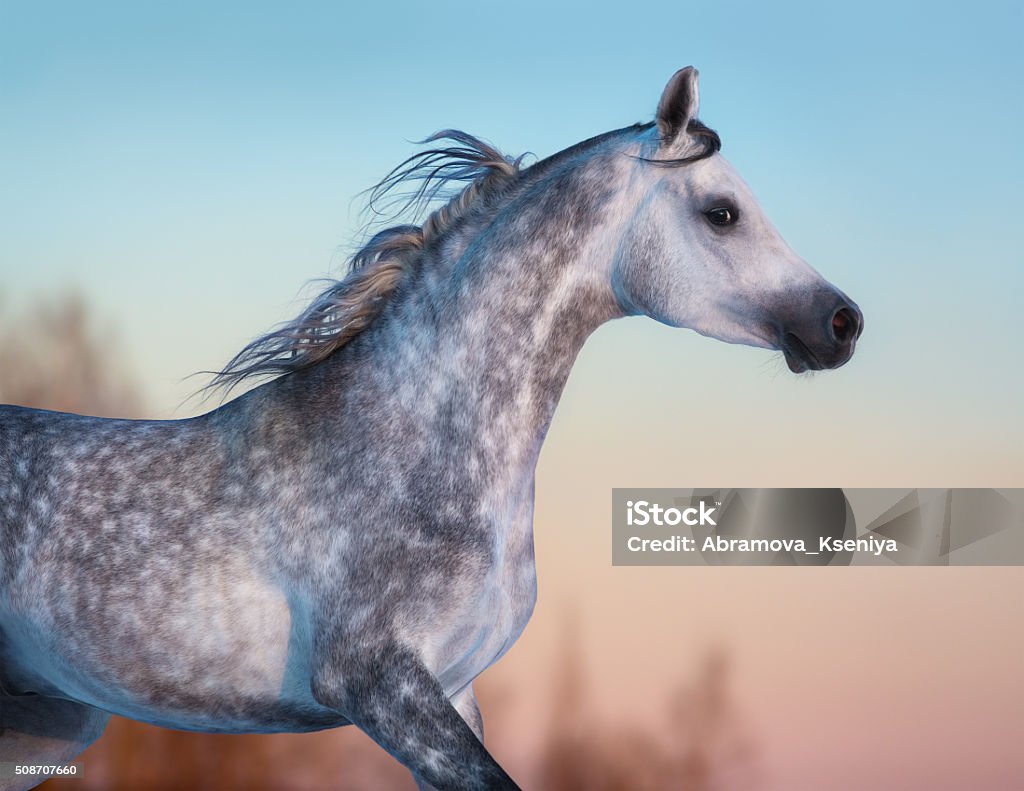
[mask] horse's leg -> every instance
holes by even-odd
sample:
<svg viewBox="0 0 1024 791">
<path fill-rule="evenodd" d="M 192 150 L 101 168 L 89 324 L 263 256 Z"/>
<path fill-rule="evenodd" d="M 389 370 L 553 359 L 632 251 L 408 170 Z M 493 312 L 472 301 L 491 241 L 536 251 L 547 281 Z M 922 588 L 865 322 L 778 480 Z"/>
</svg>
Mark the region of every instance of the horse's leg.
<svg viewBox="0 0 1024 791">
<path fill-rule="evenodd" d="M 336 710 L 359 727 L 410 770 L 419 784 L 445 791 L 460 789 L 517 789 L 516 785 L 489 754 L 472 728 L 447 698 L 439 682 L 410 651 L 393 644 L 370 653 L 350 654 L 329 650 L 317 653 L 312 690 L 317 702 Z"/>
<path fill-rule="evenodd" d="M 452 704 L 461 717 L 472 730 L 480 742 L 484 742 L 482 718 L 472 685 L 468 685 L 465 689 L 451 700 Z M 435 787 L 421 781 L 417 781 L 420 791 L 436 791 Z"/>
<path fill-rule="evenodd" d="M 462 718 L 470 727 L 481 743 L 484 741 L 483 720 L 472 685 L 471 683 L 463 691 L 453 698 L 451 702 Z"/>
<path fill-rule="evenodd" d="M 0 765 L 16 763 L 30 765 L 60 765 L 70 763 L 101 734 L 109 719 L 109 714 L 89 706 L 62 699 L 35 695 L 6 695 L 0 691 Z M 0 773 L 0 791 L 24 791 L 46 779 L 37 775 L 11 774 L 7 777 Z"/>
</svg>

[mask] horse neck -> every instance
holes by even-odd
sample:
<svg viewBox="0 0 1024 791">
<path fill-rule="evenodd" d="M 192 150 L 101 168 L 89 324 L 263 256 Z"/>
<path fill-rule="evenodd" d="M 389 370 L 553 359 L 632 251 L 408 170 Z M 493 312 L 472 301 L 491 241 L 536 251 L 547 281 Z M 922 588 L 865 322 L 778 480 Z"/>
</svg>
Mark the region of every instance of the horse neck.
<svg viewBox="0 0 1024 791">
<path fill-rule="evenodd" d="M 363 369 L 378 397 L 388 401 L 387 414 L 410 416 L 427 436 L 444 437 L 446 455 L 460 453 L 481 468 L 512 475 L 532 470 L 574 360 L 589 335 L 603 322 L 622 314 L 611 289 L 610 275 L 615 246 L 623 231 L 624 213 L 616 210 L 627 168 L 624 158 L 592 153 L 581 162 L 564 162 L 516 188 L 502 206 L 428 248 L 418 269 L 375 325 L 356 339 Z"/>
</svg>

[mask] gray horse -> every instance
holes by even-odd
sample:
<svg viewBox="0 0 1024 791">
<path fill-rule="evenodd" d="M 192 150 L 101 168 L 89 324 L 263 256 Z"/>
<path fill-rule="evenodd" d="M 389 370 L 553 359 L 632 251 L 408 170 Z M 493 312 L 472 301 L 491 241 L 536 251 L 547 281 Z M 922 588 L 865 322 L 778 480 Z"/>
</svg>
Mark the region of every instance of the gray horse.
<svg viewBox="0 0 1024 791">
<path fill-rule="evenodd" d="M 484 746 L 472 681 L 510 648 L 530 618 L 536 595 L 532 526 L 535 465 L 574 358 L 594 328 L 616 317 L 641 314 L 729 342 L 781 350 L 793 372 L 838 367 L 850 359 L 864 322 L 857 307 L 791 250 L 766 218 L 749 189 L 721 155 L 718 135 L 697 120 L 698 72 L 688 67 L 674 74 L 658 104 L 656 121 L 605 133 L 527 167 L 468 135 L 450 130 L 430 138 L 449 142 L 414 155 L 377 186 L 374 202 L 395 198 L 397 186 L 419 185 L 411 198 L 422 208 L 441 195 L 449 199 L 419 224 L 379 232 L 355 257 L 350 275 L 326 289 L 299 318 L 249 344 L 215 379 L 227 388 L 260 377 L 272 379 L 208 414 L 178 422 L 113 420 L 3 406 L 0 416 L 0 761 L 52 765 L 70 761 L 101 734 L 110 713 L 171 728 L 208 732 L 300 732 L 356 724 L 412 771 L 420 786 L 447 789 L 515 788 Z M 3 790 L 30 788 L 40 777 L 19 775 L 0 780 Z"/>
</svg>

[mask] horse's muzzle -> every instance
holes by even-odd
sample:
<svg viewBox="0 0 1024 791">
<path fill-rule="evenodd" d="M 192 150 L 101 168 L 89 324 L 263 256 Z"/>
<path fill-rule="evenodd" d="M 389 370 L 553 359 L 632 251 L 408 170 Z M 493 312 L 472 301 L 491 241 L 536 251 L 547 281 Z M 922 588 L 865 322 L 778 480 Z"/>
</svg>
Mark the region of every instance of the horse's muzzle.
<svg viewBox="0 0 1024 791">
<path fill-rule="evenodd" d="M 815 319 L 805 315 L 781 328 L 779 347 L 783 352 L 788 366 L 793 373 L 802 373 L 809 370 L 833 369 L 842 366 L 852 357 L 857 340 L 863 332 L 864 324 L 863 315 L 857 305 L 840 293 L 832 292 L 829 309 L 822 311 L 814 310 Z"/>
</svg>

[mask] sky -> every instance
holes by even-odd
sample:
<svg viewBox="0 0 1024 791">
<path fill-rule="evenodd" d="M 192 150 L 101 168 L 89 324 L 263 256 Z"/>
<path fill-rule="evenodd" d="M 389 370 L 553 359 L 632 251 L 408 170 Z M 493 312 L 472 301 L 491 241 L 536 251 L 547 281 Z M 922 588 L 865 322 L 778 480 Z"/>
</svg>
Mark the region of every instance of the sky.
<svg viewBox="0 0 1024 791">
<path fill-rule="evenodd" d="M 563 3 L 299 4 L 0 3 L 0 310 L 15 313 L 42 297 L 76 290 L 88 296 L 117 353 L 140 378 L 154 417 L 182 417 L 203 407 L 183 400 L 202 382 L 187 375 L 220 366 L 249 339 L 300 310 L 306 281 L 338 272 L 359 239 L 361 193 L 415 148 L 411 142 L 444 127 L 465 128 L 512 152 L 545 156 L 605 130 L 652 118 L 662 88 L 675 69 L 691 63 L 701 70 L 701 117 L 722 134 L 723 148 L 792 247 L 862 307 L 867 326 L 853 361 L 839 371 L 794 378 L 776 354 L 722 344 L 636 318 L 597 331 L 580 356 L 542 456 L 538 479 L 537 535 L 542 597 L 536 621 L 499 671 L 511 676 L 543 665 L 564 603 L 583 599 L 595 675 L 622 678 L 627 661 L 618 645 L 645 646 L 635 689 L 625 680 L 603 697 L 609 706 L 637 705 L 636 694 L 694 654 L 688 637 L 729 640 L 738 653 L 740 690 L 788 788 L 803 756 L 815 756 L 824 777 L 868 742 L 832 736 L 875 729 L 880 771 L 906 761 L 903 749 L 940 755 L 928 771 L 957 788 L 959 722 L 983 722 L 1002 735 L 1022 732 L 1021 639 L 1020 570 L 818 574 L 611 569 L 606 538 L 611 486 L 1024 486 L 1024 368 L 1020 346 L 1024 261 L 1019 237 L 1024 133 L 1024 9 L 1016 3 Z M 1022 770 L 1008 743 L 977 740 L 978 760 L 997 779 Z M 841 693 L 822 708 L 823 670 L 805 665 L 807 649 L 845 675 Z M 846 766 L 851 789 L 874 783 Z M 941 703 L 955 720 L 920 716 Z"/>
<path fill-rule="evenodd" d="M 983 400 L 988 421 L 1006 419 L 1021 383 L 1016 316 L 1024 273 L 1015 228 L 1024 160 L 1018 142 L 1024 135 L 1020 101 L 1022 11 L 1013 4 L 774 4 L 644 3 L 642 14 L 627 6 L 537 3 L 489 4 L 295 4 L 274 9 L 262 4 L 70 4 L 6 2 L 0 8 L 0 299 L 7 310 L 38 295 L 76 288 L 87 293 L 125 337 L 122 353 L 144 373 L 151 403 L 161 415 L 186 414 L 177 406 L 195 385 L 182 377 L 220 364 L 253 335 L 298 310 L 306 281 L 339 269 L 359 238 L 361 192 L 413 149 L 409 142 L 450 125 L 481 134 L 508 151 L 547 155 L 595 133 L 651 118 L 662 87 L 676 68 L 692 63 L 702 71 L 702 117 L 722 133 L 724 148 L 791 245 L 863 307 L 867 322 L 857 380 L 890 381 L 890 397 L 924 398 L 913 382 L 929 381 L 929 400 Z M 765 354 L 740 359 L 735 350 L 686 337 L 675 348 L 698 351 L 727 377 Z"/>
</svg>

